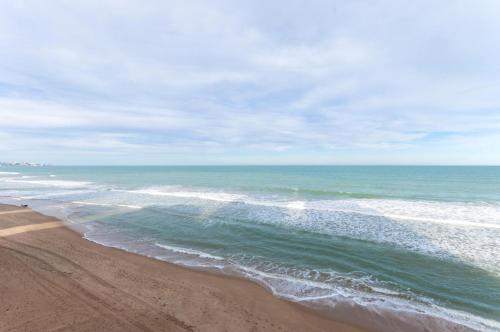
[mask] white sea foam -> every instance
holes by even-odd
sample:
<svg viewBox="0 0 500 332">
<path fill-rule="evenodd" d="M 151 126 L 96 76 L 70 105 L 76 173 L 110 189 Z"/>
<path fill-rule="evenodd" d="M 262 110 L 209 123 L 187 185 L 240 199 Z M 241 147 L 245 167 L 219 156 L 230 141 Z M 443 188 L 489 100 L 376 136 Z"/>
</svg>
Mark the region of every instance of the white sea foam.
<svg viewBox="0 0 500 332">
<path fill-rule="evenodd" d="M 53 199 L 64 200 L 65 197 L 70 196 L 94 193 L 96 191 L 90 190 L 77 190 L 69 188 L 65 188 L 64 190 L 57 189 L 56 191 L 50 192 L 45 192 L 41 193 L 38 191 L 33 191 L 28 194 L 28 196 L 26 192 L 17 192 L 20 198 L 25 199 L 34 199 L 38 200 L 43 199 Z"/>
<path fill-rule="evenodd" d="M 47 187 L 71 188 L 79 188 L 86 187 L 92 184 L 91 182 L 81 181 L 58 180 L 35 180 L 15 179 L 11 179 L 6 182 L 22 183 L 21 184 L 33 185 Z"/>
<path fill-rule="evenodd" d="M 231 193 L 219 192 L 178 191 L 171 191 L 162 189 L 154 188 L 148 188 L 145 189 L 126 191 L 130 193 L 149 195 L 158 196 L 167 196 L 171 197 L 184 198 L 206 200 L 216 201 L 223 202 L 237 202 L 242 201 L 248 197 L 245 195 Z"/>
<path fill-rule="evenodd" d="M 391 200 L 356 200 L 346 201 L 321 201 L 287 204 L 283 207 L 288 210 L 288 216 L 274 216 L 275 212 L 262 210 L 257 213 L 257 218 L 263 222 L 284 225 L 321 233 L 344 236 L 357 239 L 393 244 L 417 252 L 448 259 L 455 259 L 500 274 L 500 256 L 497 251 L 500 246 L 500 209 L 498 205 L 484 204 L 477 204 Z M 283 203 L 273 204 L 272 207 Z"/>
<path fill-rule="evenodd" d="M 71 203 L 78 205 L 87 205 L 100 206 L 117 207 L 121 207 L 135 209 L 142 209 L 142 207 L 141 206 L 133 205 L 121 204 L 105 203 L 101 203 L 85 201 L 72 201 Z"/>
<path fill-rule="evenodd" d="M 216 256 L 200 251 L 191 249 L 172 246 L 167 245 L 163 244 L 155 243 L 156 246 L 178 253 L 190 255 L 208 259 L 219 260 L 223 260 L 223 258 L 218 256 Z"/>
<path fill-rule="evenodd" d="M 136 194 L 207 200 L 231 203 L 235 202 L 263 206 L 283 208 L 291 210 L 310 210 L 352 213 L 398 219 L 409 221 L 439 223 L 459 226 L 486 227 L 500 229 L 500 205 L 487 204 L 450 202 L 438 202 L 416 201 L 385 199 L 361 199 L 339 200 L 308 200 L 290 201 L 261 199 L 257 197 L 235 193 L 204 191 L 173 190 L 158 188 L 148 188 L 144 189 L 126 191 L 129 193 Z"/>
<path fill-rule="evenodd" d="M 439 223 L 461 226 L 481 227 L 500 228 L 500 205 L 475 203 L 414 201 L 386 199 L 353 199 L 349 200 L 332 200 L 298 201 L 285 202 L 275 201 L 263 201 L 253 200 L 247 201 L 247 204 L 280 207 L 290 209 L 341 212 L 361 214 L 371 216 L 377 216 L 412 221 Z"/>
<path fill-rule="evenodd" d="M 14 175 L 18 175 L 21 173 L 17 172 L 0 172 L 0 176 L 7 176 Z"/>
<path fill-rule="evenodd" d="M 403 218 L 409 220 L 443 223 L 451 224 L 455 223 L 461 226 L 474 226 L 475 223 L 482 227 L 492 227 L 497 228 L 500 224 L 500 205 L 496 204 L 474 203 L 444 202 L 415 201 L 401 200 L 386 200 L 376 199 L 372 200 L 364 199 L 356 202 L 362 208 L 375 211 L 387 217 Z"/>
</svg>

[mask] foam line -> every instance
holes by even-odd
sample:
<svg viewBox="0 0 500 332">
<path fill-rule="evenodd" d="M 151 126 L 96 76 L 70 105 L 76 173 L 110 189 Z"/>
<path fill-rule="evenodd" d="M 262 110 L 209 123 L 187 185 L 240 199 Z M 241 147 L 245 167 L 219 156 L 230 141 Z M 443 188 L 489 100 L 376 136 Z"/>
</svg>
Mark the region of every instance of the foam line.
<svg viewBox="0 0 500 332">
<path fill-rule="evenodd" d="M 142 209 L 142 207 L 141 206 L 133 205 L 120 204 L 104 203 L 85 202 L 83 201 L 73 201 L 70 203 L 72 203 L 80 205 L 88 205 L 101 206 L 122 207 L 134 209 Z"/>
<path fill-rule="evenodd" d="M 185 248 L 176 247 L 163 244 L 155 243 L 156 246 L 178 253 L 186 254 L 191 255 L 198 256 L 198 257 L 211 259 L 218 260 L 223 260 L 223 258 L 221 257 L 212 255 L 201 251 Z"/>
</svg>

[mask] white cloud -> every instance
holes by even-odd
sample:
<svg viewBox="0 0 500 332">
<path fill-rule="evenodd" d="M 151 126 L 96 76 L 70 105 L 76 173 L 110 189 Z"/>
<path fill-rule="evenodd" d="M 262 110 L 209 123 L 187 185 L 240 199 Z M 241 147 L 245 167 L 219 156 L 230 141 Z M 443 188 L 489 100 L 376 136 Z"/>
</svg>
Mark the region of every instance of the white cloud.
<svg viewBox="0 0 500 332">
<path fill-rule="evenodd" d="M 376 2 L 344 1 L 231 2 L 227 1 L 181 3 L 172 1 L 75 1 L 70 3 L 13 2 L 4 4 L 0 16 L 0 43 L 10 46 L 0 48 L 0 131 L 13 139 L 3 145 L 4 154 L 12 154 L 24 142 L 25 159 L 30 159 L 30 149 L 53 151 L 50 162 L 61 162 L 56 153 L 63 150 L 130 150 L 144 155 L 145 160 L 160 161 L 162 152 L 177 151 L 184 158 L 193 153 L 212 151 L 214 160 L 257 159 L 266 162 L 271 150 L 283 161 L 299 160 L 308 152 L 323 160 L 331 160 L 331 151 L 338 149 L 353 161 L 387 159 L 376 151 L 394 148 L 414 153 L 415 162 L 437 158 L 422 147 L 432 143 L 446 153 L 451 145 L 471 150 L 493 143 L 500 127 L 500 5 L 495 0 L 471 4 L 467 1 Z M 78 140 L 71 137 L 76 131 L 82 136 Z M 94 162 L 99 163 L 103 157 L 96 154 Z M 63 137 L 69 144 L 57 143 Z M 51 138 L 42 139 L 49 131 Z"/>
</svg>

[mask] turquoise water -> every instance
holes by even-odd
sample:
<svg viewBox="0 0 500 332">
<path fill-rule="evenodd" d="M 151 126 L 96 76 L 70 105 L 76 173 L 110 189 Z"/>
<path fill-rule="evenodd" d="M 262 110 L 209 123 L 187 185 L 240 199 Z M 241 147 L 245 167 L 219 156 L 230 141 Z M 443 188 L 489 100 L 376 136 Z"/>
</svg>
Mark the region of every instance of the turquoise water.
<svg viewBox="0 0 500 332">
<path fill-rule="evenodd" d="M 83 227 L 86 237 L 94 241 L 185 265 L 218 269 L 225 273 L 235 273 L 263 283 L 277 295 L 296 301 L 316 303 L 334 308 L 337 303 L 350 301 L 362 306 L 404 311 L 414 314 L 441 317 L 478 330 L 498 330 L 500 324 L 500 167 L 292 166 L 180 167 L 0 167 L 0 195 L 7 201 L 14 199 L 26 201 L 44 211 L 52 211 Z"/>
</svg>

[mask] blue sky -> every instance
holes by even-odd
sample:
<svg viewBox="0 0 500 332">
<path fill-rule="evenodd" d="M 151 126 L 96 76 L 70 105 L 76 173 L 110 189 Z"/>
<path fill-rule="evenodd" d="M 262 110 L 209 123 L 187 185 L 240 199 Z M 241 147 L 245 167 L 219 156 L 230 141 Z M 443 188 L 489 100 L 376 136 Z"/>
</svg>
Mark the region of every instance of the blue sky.
<svg viewBox="0 0 500 332">
<path fill-rule="evenodd" d="M 0 4 L 0 160 L 9 161 L 23 160 L 59 164 L 500 164 L 500 1 L 360 1 L 120 1 L 11 1 Z"/>
</svg>

